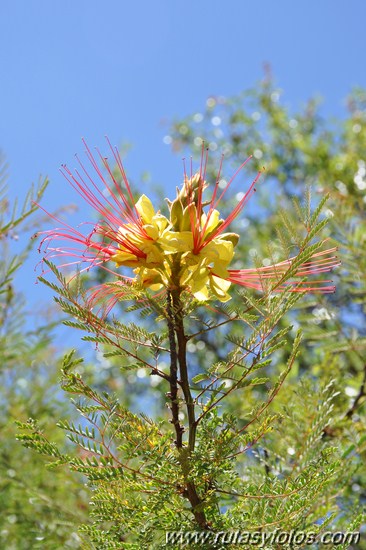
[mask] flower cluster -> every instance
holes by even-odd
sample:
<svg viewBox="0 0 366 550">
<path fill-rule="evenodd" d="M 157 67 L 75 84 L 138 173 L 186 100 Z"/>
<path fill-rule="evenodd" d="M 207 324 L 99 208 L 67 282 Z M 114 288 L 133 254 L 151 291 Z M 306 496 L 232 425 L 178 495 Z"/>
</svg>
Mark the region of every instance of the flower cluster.
<svg viewBox="0 0 366 550">
<path fill-rule="evenodd" d="M 115 274 L 119 285 L 129 280 L 153 291 L 166 290 L 188 291 L 199 301 L 217 299 L 224 302 L 230 299 L 229 288 L 233 284 L 260 290 L 276 292 L 288 289 L 294 292 L 314 291 L 333 292 L 334 288 L 329 281 L 316 280 L 309 283 L 305 279 L 310 275 L 327 272 L 339 264 L 334 248 L 314 253 L 306 262 L 296 266 L 296 257 L 270 266 L 236 270 L 230 269 L 239 235 L 227 231 L 231 223 L 238 215 L 255 189 L 259 174 L 228 216 L 222 219 L 217 207 L 236 176 L 247 161 L 245 161 L 227 184 L 221 190 L 221 166 L 209 200 L 203 198 L 208 185 L 205 181 L 207 158 L 203 150 L 200 170 L 196 174 L 184 175 L 183 184 L 173 201 L 168 201 L 169 216 L 156 212 L 149 198 L 145 194 L 135 201 L 117 149 L 111 148 L 119 176 L 115 175 L 107 160 L 98 152 L 100 160 L 99 165 L 84 141 L 87 156 L 92 167 L 94 175 L 90 174 L 77 157 L 80 168 L 73 173 L 65 166 L 61 167 L 63 174 L 77 191 L 99 214 L 100 220 L 87 235 L 59 220 L 60 227 L 45 232 L 41 245 L 46 244 L 46 259 L 58 257 L 69 258 L 60 265 L 86 264 L 85 270 L 97 265 Z M 128 278 L 117 269 L 125 266 L 133 269 L 134 277 Z M 109 292 L 105 286 L 97 292 L 105 295 Z M 290 281 L 286 279 L 287 271 L 292 269 Z M 55 246 L 56 240 L 62 240 L 63 246 Z M 116 286 L 112 286 L 110 292 L 116 292 Z"/>
</svg>

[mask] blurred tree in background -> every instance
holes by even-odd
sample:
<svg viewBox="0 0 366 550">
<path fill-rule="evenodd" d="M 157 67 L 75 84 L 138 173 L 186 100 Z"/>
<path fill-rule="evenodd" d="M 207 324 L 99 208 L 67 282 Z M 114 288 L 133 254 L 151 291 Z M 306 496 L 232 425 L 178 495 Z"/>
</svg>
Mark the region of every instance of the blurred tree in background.
<svg viewBox="0 0 366 550">
<path fill-rule="evenodd" d="M 355 89 L 347 101 L 347 115 L 338 121 L 324 118 L 318 101 L 311 100 L 296 112 L 285 106 L 269 72 L 257 86 L 233 98 L 209 97 L 204 110 L 173 123 L 168 140 L 175 150 L 199 158 L 203 139 L 212 153 L 207 179 L 215 181 L 218 154 L 225 153 L 223 178 L 252 154 L 245 176 L 265 167 L 256 195 L 230 229 L 241 235 L 235 258 L 245 259 L 245 267 L 264 266 L 283 259 L 282 250 L 287 249 L 290 257 L 298 244 L 294 236 L 304 231 L 299 203 L 310 188 L 315 208 L 325 194 L 329 194 L 325 212 L 329 220 L 324 233 L 329 236 L 329 246 L 338 245 L 342 265 L 331 275 L 337 287 L 335 295 L 307 295 L 278 322 L 278 332 L 292 326 L 271 364 L 265 367 L 264 380 L 231 395 L 222 408 L 227 428 L 234 417 L 240 420 L 266 400 L 291 353 L 299 327 L 303 332 L 303 342 L 285 382 L 268 407 L 274 423 L 237 461 L 241 487 L 226 461 L 222 473 L 231 479 L 232 491 L 222 495 L 221 510 L 232 510 L 213 525 L 217 529 L 316 529 L 359 530 L 366 499 L 366 446 L 365 423 L 366 372 L 366 119 L 366 92 Z M 136 493 L 129 492 L 118 477 L 112 481 L 107 460 L 105 474 L 92 472 L 93 447 L 85 447 L 75 460 L 61 453 L 77 453 L 68 445 L 66 449 L 62 431 L 55 428 L 57 420 L 69 418 L 60 425 L 80 447 L 86 432 L 73 430 L 71 423 L 77 415 L 71 412 L 57 385 L 59 368 L 46 326 L 28 334 L 21 320 L 24 309 L 11 280 L 13 262 L 4 251 L 1 288 L 1 363 L 4 380 L 1 400 L 5 413 L 2 421 L 1 488 L 3 493 L 0 541 L 8 548 L 164 548 L 163 538 L 154 543 L 154 530 L 195 530 L 197 526 L 169 487 L 159 495 L 135 497 L 142 485 L 127 476 Z M 166 387 L 140 368 L 120 368 L 120 357 L 114 357 L 108 342 L 99 341 L 99 352 L 109 352 L 102 375 L 89 366 L 81 371 L 84 387 L 72 377 L 72 358 L 64 363 L 63 386 L 66 391 L 89 399 L 98 398 L 90 390 L 101 392 L 105 416 L 112 415 L 114 399 L 166 421 Z M 208 370 L 214 361 L 225 361 L 241 334 L 235 325 L 231 330 L 208 331 L 187 346 L 193 376 Z M 14 440 L 14 418 L 21 420 L 26 431 L 28 417 L 36 418 L 44 433 L 33 423 L 28 424 L 33 436 L 23 441 L 86 475 L 94 490 L 94 507 L 87 511 L 89 496 L 83 479 L 65 469 L 45 470 L 43 459 L 22 449 Z M 210 443 L 224 428 L 221 420 L 214 415 L 208 419 L 197 456 L 197 477 L 206 478 L 207 488 L 218 473 L 206 458 L 214 455 Z M 140 455 L 158 463 L 158 451 L 165 455 L 160 464 L 162 474 L 170 475 L 174 460 L 164 439 L 152 450 L 143 440 Z M 142 436 L 156 438 L 155 427 L 146 420 L 126 416 L 126 423 Z M 207 311 L 198 310 L 191 322 L 192 332 L 199 331 L 207 319 Z M 10 226 L 3 220 L 2 244 L 6 245 L 18 222 L 13 219 Z M 242 186 L 227 204 L 228 211 L 241 198 Z M 77 536 L 77 525 L 84 524 L 84 543 Z M 86 417 L 90 406 L 84 403 L 77 411 Z M 212 322 L 220 322 L 220 312 L 211 310 Z M 46 448 L 49 440 L 58 444 L 59 451 Z M 233 293 L 233 308 L 244 298 Z M 144 328 L 154 330 L 147 317 Z M 356 548 L 366 548 L 364 539 Z M 124 450 L 131 444 L 127 437 Z M 241 490 L 245 497 L 234 496 Z"/>
<path fill-rule="evenodd" d="M 25 297 L 17 288 L 14 279 L 21 270 L 30 249 L 29 233 L 36 228 L 40 221 L 34 215 L 37 208 L 31 201 L 40 201 L 48 181 L 42 182 L 37 189 L 32 189 L 25 200 L 22 209 L 8 203 L 6 183 L 6 164 L 2 157 L 1 162 L 0 206 L 0 368 L 0 403 L 1 409 L 0 432 L 1 443 L 0 454 L 0 546 L 7 549 L 22 550 L 41 548 L 78 548 L 79 538 L 77 532 L 78 525 L 86 516 L 88 496 L 81 479 L 76 478 L 66 471 L 50 472 L 46 469 L 46 461 L 40 456 L 30 453 L 24 454 L 24 450 L 15 439 L 16 429 L 15 420 L 27 422 L 28 418 L 35 417 L 52 433 L 59 418 L 70 413 L 69 404 L 63 397 L 58 384 L 60 363 L 57 359 L 61 350 L 55 350 L 51 342 L 53 326 L 60 321 L 53 320 L 44 307 L 42 318 L 36 318 L 35 314 L 30 312 Z M 23 249 L 20 243 L 25 240 L 27 244 Z M 64 444 L 63 439 L 54 435 Z"/>
</svg>

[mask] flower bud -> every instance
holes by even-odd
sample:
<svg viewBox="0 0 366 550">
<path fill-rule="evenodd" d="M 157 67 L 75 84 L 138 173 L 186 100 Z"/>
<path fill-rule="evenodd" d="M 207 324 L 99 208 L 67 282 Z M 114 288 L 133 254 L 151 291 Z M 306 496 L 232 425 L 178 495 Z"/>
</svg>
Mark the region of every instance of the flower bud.
<svg viewBox="0 0 366 550">
<path fill-rule="evenodd" d="M 183 206 L 186 206 L 191 203 L 196 203 L 197 199 L 197 194 L 198 190 L 203 191 L 207 186 L 200 173 L 196 173 L 195 175 L 190 178 L 186 177 L 185 178 L 182 188 L 178 193 L 177 196 L 181 201 Z"/>
<path fill-rule="evenodd" d="M 175 231 L 179 231 L 181 230 L 181 226 L 183 219 L 183 207 L 181 202 L 178 197 L 177 199 L 172 202 L 170 206 L 170 221 Z"/>
</svg>

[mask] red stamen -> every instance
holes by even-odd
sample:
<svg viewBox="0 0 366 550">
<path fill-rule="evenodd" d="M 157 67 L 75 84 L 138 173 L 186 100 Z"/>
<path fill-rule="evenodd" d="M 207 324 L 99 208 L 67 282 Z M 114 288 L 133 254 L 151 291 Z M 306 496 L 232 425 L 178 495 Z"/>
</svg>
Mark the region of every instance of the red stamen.
<svg viewBox="0 0 366 550">
<path fill-rule="evenodd" d="M 273 283 L 273 292 L 280 292 L 291 287 L 291 292 L 321 292 L 325 293 L 334 292 L 335 288 L 334 285 L 328 286 L 331 280 L 300 281 L 288 281 L 280 282 L 287 272 L 291 268 L 293 261 L 297 258 L 291 258 L 282 262 L 268 266 L 238 270 L 228 270 L 229 274 L 228 280 L 235 284 L 242 286 L 259 290 L 264 290 L 264 283 L 268 284 Z M 337 248 L 333 248 L 315 253 L 310 259 L 299 266 L 290 279 L 308 277 L 306 276 L 328 272 L 341 264 L 336 256 L 331 255 Z"/>
</svg>

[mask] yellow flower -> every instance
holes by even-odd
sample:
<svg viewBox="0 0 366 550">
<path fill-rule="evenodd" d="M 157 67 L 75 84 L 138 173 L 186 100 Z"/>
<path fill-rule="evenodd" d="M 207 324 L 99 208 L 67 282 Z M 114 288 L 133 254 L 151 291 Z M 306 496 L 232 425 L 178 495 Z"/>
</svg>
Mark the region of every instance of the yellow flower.
<svg viewBox="0 0 366 550">
<path fill-rule="evenodd" d="M 54 217 L 60 226 L 45 232 L 41 245 L 46 244 L 46 259 L 65 257 L 65 262 L 57 267 L 86 264 L 85 270 L 98 266 L 118 277 L 117 283 L 101 285 L 92 293 L 92 302 L 96 302 L 99 296 L 104 299 L 111 295 L 109 310 L 124 292 L 124 288 L 136 282 L 152 291 L 180 289 L 190 292 L 197 300 L 204 301 L 215 299 L 225 302 L 231 298 L 228 292 L 232 284 L 238 285 L 262 291 L 280 292 L 287 289 L 293 292 L 334 292 L 334 286 L 327 280 L 304 281 L 308 276 L 328 272 L 339 264 L 335 248 L 314 253 L 305 263 L 297 265 L 296 258 L 290 258 L 277 264 L 259 268 L 229 269 L 239 237 L 236 233 L 226 232 L 230 224 L 239 214 L 254 191 L 259 174 L 226 218 L 220 218 L 218 205 L 234 179 L 249 159 L 242 164 L 222 190 L 220 184 L 221 179 L 220 170 L 213 187 L 210 200 L 205 201 L 203 195 L 208 186 L 205 180 L 206 160 L 203 154 L 200 171 L 189 178 L 185 176 L 182 188 L 178 190 L 175 200 L 168 203 L 170 210 L 170 220 L 155 210 L 149 198 L 143 194 L 136 203 L 117 150 L 111 147 L 111 151 L 119 169 L 122 183 L 115 178 L 106 158 L 99 154 L 103 166 L 107 174 L 106 179 L 85 142 L 87 156 L 93 169 L 91 176 L 79 160 L 85 177 L 81 177 L 78 171 L 73 174 L 65 164 L 62 168 L 63 174 L 70 183 L 99 214 L 100 220 L 87 235 Z M 109 268 L 110 260 L 118 267 L 125 266 L 133 268 L 135 277 L 130 278 Z M 105 190 L 101 190 L 94 181 L 95 173 L 101 181 Z M 289 281 L 285 277 L 294 264 L 296 266 Z M 70 244 L 60 246 L 59 240 Z"/>
<path fill-rule="evenodd" d="M 181 287 L 188 289 L 199 301 L 205 301 L 214 296 L 223 302 L 231 298 L 227 292 L 231 284 L 227 279 L 229 275 L 227 269 L 234 256 L 234 246 L 238 240 L 237 234 L 221 233 L 217 229 L 224 223 L 217 210 L 212 210 L 210 217 L 202 211 L 198 222 L 197 217 L 198 210 L 195 204 L 188 204 L 185 210 L 177 208 L 175 200 L 171 209 L 173 213 L 173 205 L 178 227 L 187 227 L 187 218 L 191 227 L 183 231 L 168 231 L 161 242 L 166 254 L 179 254 L 179 263 L 180 267 L 179 280 Z M 181 191 L 177 200 L 185 199 Z M 179 211 L 183 213 L 183 217 L 179 216 Z"/>
<path fill-rule="evenodd" d="M 139 216 L 140 224 L 132 223 L 126 223 L 118 229 L 119 245 L 117 252 L 111 258 L 116 264 L 119 267 L 123 265 L 130 267 L 135 267 L 139 266 L 150 267 L 158 266 L 164 261 L 164 252 L 158 240 L 168 231 L 169 224 L 169 220 L 159 213 L 155 213 L 153 206 L 150 200 L 146 195 L 142 195 L 136 203 L 135 208 Z"/>
</svg>

